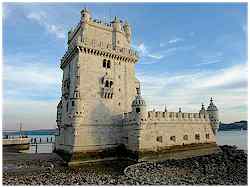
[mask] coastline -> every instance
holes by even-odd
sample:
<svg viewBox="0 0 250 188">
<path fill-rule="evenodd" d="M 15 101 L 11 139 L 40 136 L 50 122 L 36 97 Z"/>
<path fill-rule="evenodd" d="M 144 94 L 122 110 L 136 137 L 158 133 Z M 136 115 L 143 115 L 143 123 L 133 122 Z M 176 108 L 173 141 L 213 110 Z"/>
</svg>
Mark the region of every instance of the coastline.
<svg viewBox="0 0 250 188">
<path fill-rule="evenodd" d="M 136 163 L 129 161 L 113 161 L 98 163 L 85 164 L 84 166 L 73 168 L 69 168 L 65 166 L 63 161 L 55 154 L 37 154 L 17 153 L 3 152 L 3 185 L 111 185 L 184 185 L 247 185 L 247 153 L 235 147 L 223 145 L 225 146 L 220 146 L 223 152 L 215 154 L 179 160 L 167 160 L 159 162 Z"/>
</svg>

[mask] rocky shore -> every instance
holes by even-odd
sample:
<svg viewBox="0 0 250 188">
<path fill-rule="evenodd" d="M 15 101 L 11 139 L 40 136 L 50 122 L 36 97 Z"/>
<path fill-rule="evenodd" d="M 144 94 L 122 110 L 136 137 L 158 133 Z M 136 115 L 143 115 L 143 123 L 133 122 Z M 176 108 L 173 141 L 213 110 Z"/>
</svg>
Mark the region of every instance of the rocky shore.
<svg viewBox="0 0 250 188">
<path fill-rule="evenodd" d="M 75 168 L 69 168 L 63 165 L 63 161 L 54 154 L 49 156 L 38 154 L 36 157 L 32 156 L 25 156 L 20 160 L 15 160 L 14 156 L 6 158 L 5 153 L 3 156 L 3 184 L 6 185 L 91 185 L 145 185 L 247 185 L 247 155 L 243 150 L 239 150 L 235 147 L 229 146 L 221 146 L 222 152 L 216 154 L 191 158 L 192 159 L 174 160 L 169 160 L 158 162 L 146 162 L 134 164 L 132 161 L 115 161 L 96 164 L 87 164 L 81 167 Z"/>
</svg>

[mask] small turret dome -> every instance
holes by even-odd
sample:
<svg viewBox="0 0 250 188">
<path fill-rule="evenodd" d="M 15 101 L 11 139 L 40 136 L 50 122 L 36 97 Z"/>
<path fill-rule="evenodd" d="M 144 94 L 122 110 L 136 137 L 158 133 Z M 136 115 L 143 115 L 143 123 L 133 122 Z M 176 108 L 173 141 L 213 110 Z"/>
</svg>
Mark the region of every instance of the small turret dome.
<svg viewBox="0 0 250 188">
<path fill-rule="evenodd" d="M 207 109 L 207 111 L 218 111 L 218 108 L 214 105 L 212 97 L 210 100 L 210 104 Z"/>
<path fill-rule="evenodd" d="M 141 95 L 137 95 L 133 101 L 132 104 L 132 106 L 146 106 L 146 102 L 145 101 L 142 97 Z"/>
</svg>

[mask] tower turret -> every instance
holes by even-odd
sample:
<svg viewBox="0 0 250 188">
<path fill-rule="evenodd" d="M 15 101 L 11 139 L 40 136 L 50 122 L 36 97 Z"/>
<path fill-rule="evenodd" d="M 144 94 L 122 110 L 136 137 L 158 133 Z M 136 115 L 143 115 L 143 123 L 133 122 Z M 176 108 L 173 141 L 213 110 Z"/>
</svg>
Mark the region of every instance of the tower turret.
<svg viewBox="0 0 250 188">
<path fill-rule="evenodd" d="M 113 29 L 116 33 L 116 31 L 120 31 L 121 33 L 121 21 L 120 20 L 116 15 L 114 19 L 112 22 Z"/>
<path fill-rule="evenodd" d="M 146 103 L 144 99 L 143 99 L 141 95 L 140 88 L 137 88 L 137 95 L 133 101 L 132 104 L 132 111 L 133 115 L 134 115 L 140 120 L 145 120 L 147 118 Z"/>
<path fill-rule="evenodd" d="M 131 28 L 128 23 L 126 20 L 123 26 L 124 31 L 127 39 L 130 44 L 131 38 Z"/>
<path fill-rule="evenodd" d="M 202 102 L 202 106 L 199 112 L 200 116 L 200 117 L 207 118 L 208 116 L 208 114 L 205 108 L 203 103 Z"/>
<path fill-rule="evenodd" d="M 207 109 L 207 111 L 209 115 L 209 117 L 211 124 L 214 134 L 216 134 L 218 128 L 219 122 L 218 109 L 213 102 L 213 100 L 211 97 L 210 102 L 210 103 Z"/>
<path fill-rule="evenodd" d="M 91 15 L 90 11 L 86 8 L 84 8 L 81 12 L 81 22 L 87 22 L 91 20 Z"/>
<path fill-rule="evenodd" d="M 70 98 L 71 104 L 71 110 L 72 120 L 72 124 L 73 126 L 80 123 L 83 117 L 83 108 L 81 102 L 80 93 L 76 88 L 75 90 L 72 98 Z"/>
</svg>

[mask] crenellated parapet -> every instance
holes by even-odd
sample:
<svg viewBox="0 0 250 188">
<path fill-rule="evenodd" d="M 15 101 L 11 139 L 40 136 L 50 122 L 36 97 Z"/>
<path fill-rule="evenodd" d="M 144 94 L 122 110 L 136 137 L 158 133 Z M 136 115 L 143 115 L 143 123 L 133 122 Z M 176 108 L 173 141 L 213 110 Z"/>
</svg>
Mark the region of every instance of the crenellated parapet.
<svg viewBox="0 0 250 188">
<path fill-rule="evenodd" d="M 155 111 L 148 111 L 148 115 L 147 117 L 148 121 L 162 120 L 163 121 L 188 121 L 209 121 L 209 117 L 207 113 L 203 114 L 198 113 L 194 113 L 178 112 L 173 112 Z"/>
<path fill-rule="evenodd" d="M 127 113 L 124 114 L 124 122 L 129 123 L 139 121 L 137 120 L 142 121 L 150 123 L 151 122 L 158 122 L 156 121 L 163 122 L 174 122 L 179 121 L 185 123 L 192 122 L 210 122 L 208 113 L 203 114 L 199 113 L 194 113 L 178 112 L 174 112 L 156 111 L 148 111 L 147 113 L 147 117 L 142 120 L 143 119 L 137 119 L 135 115 L 131 112 Z"/>
</svg>

